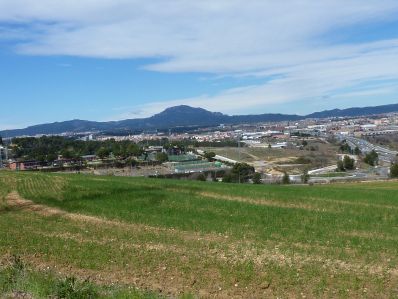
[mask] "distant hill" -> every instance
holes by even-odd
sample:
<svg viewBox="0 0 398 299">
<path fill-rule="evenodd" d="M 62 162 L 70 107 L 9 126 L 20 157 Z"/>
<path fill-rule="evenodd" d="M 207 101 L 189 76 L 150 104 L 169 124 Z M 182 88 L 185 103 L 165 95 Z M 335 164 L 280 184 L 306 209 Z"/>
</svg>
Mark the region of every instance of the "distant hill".
<svg viewBox="0 0 398 299">
<path fill-rule="evenodd" d="M 327 110 L 306 115 L 305 116 L 284 114 L 235 115 L 231 116 L 217 112 L 213 112 L 200 108 L 195 108 L 184 105 L 167 108 L 162 112 L 147 118 L 122 120 L 120 121 L 100 122 L 81 120 L 74 120 L 44 124 L 32 126 L 22 129 L 8 130 L 0 131 L 0 136 L 14 137 L 18 136 L 44 134 L 59 134 L 67 132 L 74 132 L 74 133 L 94 131 L 103 132 L 107 131 L 118 132 L 140 130 L 164 129 L 180 127 L 201 126 L 213 126 L 221 124 L 229 124 L 252 123 L 265 122 L 294 121 L 309 118 L 351 117 L 381 114 L 394 112 L 398 112 L 398 104 L 369 107 Z"/>
<path fill-rule="evenodd" d="M 362 108 L 357 107 L 353 108 L 341 109 L 326 110 L 321 112 L 317 112 L 307 115 L 306 114 L 306 118 L 318 118 L 341 117 L 355 117 L 360 116 L 373 115 L 384 114 L 394 112 L 398 112 L 398 104 L 392 104 L 388 105 L 384 105 L 369 107 L 360 107 Z"/>
</svg>

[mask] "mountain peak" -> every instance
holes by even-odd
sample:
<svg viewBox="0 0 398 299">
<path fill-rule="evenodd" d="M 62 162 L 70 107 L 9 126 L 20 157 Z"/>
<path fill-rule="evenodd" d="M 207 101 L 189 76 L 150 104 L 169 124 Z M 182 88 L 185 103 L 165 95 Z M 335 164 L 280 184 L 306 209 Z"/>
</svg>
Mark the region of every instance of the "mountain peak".
<svg viewBox="0 0 398 299">
<path fill-rule="evenodd" d="M 197 108 L 186 105 L 181 105 L 168 108 L 163 111 L 151 117 L 139 119 L 130 119 L 121 121 L 103 122 L 86 121 L 77 119 L 68 121 L 37 125 L 22 129 L 0 131 L 0 135 L 11 137 L 25 135 L 48 134 L 58 134 L 68 132 L 92 132 L 117 131 L 155 129 L 161 129 L 179 127 L 206 126 L 212 126 L 222 124 L 233 124 L 250 123 L 271 122 L 300 120 L 306 118 L 318 118 L 373 115 L 378 114 L 382 114 L 394 112 L 398 112 L 398 104 L 391 104 L 379 106 L 358 108 L 339 109 L 317 112 L 304 116 L 296 115 L 274 114 L 244 115 L 237 115 L 231 116 L 217 112 L 212 112 L 202 108 Z"/>
<path fill-rule="evenodd" d="M 177 105 L 179 106 L 175 106 L 167 108 L 162 112 L 158 113 L 160 114 L 171 113 L 190 113 L 188 114 L 195 113 L 209 113 L 213 114 L 218 112 L 211 112 L 205 109 L 197 107 L 193 107 L 186 105 Z"/>
</svg>

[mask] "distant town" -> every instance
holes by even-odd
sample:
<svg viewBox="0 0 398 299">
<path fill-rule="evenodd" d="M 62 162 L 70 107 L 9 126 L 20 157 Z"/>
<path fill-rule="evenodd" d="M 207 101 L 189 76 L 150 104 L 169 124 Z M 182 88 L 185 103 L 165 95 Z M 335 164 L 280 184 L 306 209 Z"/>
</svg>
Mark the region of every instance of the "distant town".
<svg viewBox="0 0 398 299">
<path fill-rule="evenodd" d="M 351 117 L 344 117 L 244 124 L 220 124 L 216 126 L 185 130 L 177 129 L 145 131 L 135 134 L 121 134 L 113 135 L 95 131 L 79 133 L 74 132 L 7 138 L 3 136 L 0 148 L 0 167 L 18 171 L 76 172 L 104 175 L 163 177 L 232 182 L 273 183 L 326 183 L 334 181 L 371 180 L 387 179 L 395 176 L 394 168 L 396 164 L 398 151 L 398 112 L 378 115 Z"/>
</svg>

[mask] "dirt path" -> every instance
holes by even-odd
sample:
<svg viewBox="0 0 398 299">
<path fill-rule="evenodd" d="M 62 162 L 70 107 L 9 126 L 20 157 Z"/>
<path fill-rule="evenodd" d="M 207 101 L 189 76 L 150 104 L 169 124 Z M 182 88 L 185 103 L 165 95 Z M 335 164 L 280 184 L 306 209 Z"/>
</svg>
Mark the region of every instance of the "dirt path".
<svg viewBox="0 0 398 299">
<path fill-rule="evenodd" d="M 6 197 L 8 206 L 15 209 L 20 209 L 34 212 L 46 217 L 51 216 L 59 216 L 70 220 L 98 225 L 116 226 L 122 228 L 145 231 L 157 233 L 155 232 L 171 233 L 169 234 L 178 235 L 189 241 L 193 240 L 218 241 L 223 241 L 225 237 L 218 234 L 197 234 L 199 233 L 181 231 L 176 229 L 155 227 L 141 224 L 126 223 L 121 221 L 105 219 L 99 217 L 75 213 L 70 213 L 57 208 L 45 206 L 45 205 L 34 203 L 33 201 L 22 198 L 15 190 Z"/>
</svg>

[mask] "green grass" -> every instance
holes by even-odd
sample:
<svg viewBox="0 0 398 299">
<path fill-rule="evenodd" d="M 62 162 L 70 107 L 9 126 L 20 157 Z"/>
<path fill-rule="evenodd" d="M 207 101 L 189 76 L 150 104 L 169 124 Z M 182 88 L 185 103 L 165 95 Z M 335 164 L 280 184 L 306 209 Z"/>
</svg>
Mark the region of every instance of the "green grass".
<svg viewBox="0 0 398 299">
<path fill-rule="evenodd" d="M 155 299 L 160 297 L 150 293 L 141 292 L 135 289 L 122 288 L 115 286 L 99 286 L 92 283 L 88 280 L 80 280 L 73 276 L 69 276 L 61 278 L 51 271 L 38 271 L 28 268 L 18 256 L 12 256 L 7 266 L 0 267 L 0 293 L 3 298 L 59 298 L 78 299 L 101 298 L 118 298 Z"/>
<path fill-rule="evenodd" d="M 0 195 L 16 189 L 21 196 L 44 206 L 54 208 L 58 212 L 48 215 L 39 209 L 8 209 L 0 212 L 0 255 L 17 254 L 34 268 L 38 265 L 47 265 L 62 275 L 72 272 L 81 279 L 90 277 L 95 285 L 106 283 L 149 289 L 160 294 L 239 297 L 298 296 L 302 293 L 310 297 L 373 297 L 382 292 L 387 297 L 398 297 L 396 286 L 398 282 L 398 182 L 387 182 L 309 186 L 243 185 L 139 178 L 102 177 L 98 176 L 0 172 Z"/>
</svg>

